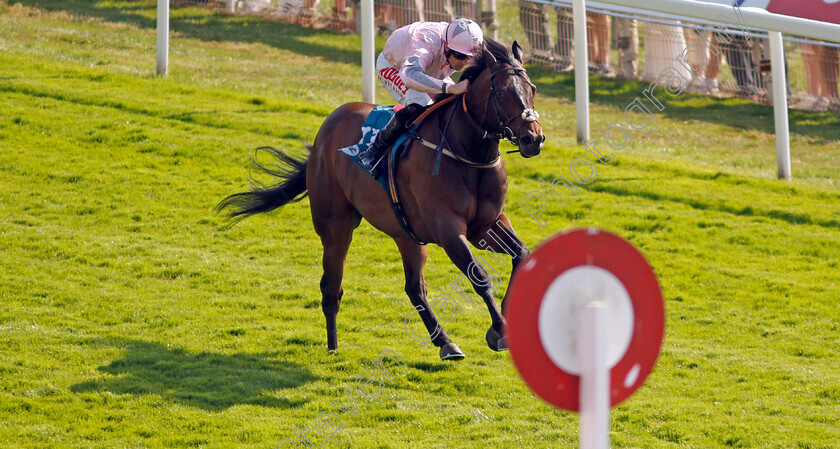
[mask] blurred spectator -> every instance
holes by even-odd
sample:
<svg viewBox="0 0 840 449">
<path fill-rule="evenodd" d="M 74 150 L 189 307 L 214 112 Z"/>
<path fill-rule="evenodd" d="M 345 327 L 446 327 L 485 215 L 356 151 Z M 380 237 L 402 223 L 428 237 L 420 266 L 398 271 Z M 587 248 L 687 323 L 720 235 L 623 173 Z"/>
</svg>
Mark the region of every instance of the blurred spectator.
<svg viewBox="0 0 840 449">
<path fill-rule="evenodd" d="M 692 71 L 695 76 L 692 80 L 690 85 L 693 91 L 709 94 L 714 94 L 718 92 L 718 82 L 717 77 L 719 73 L 723 53 L 718 45 L 716 35 L 709 30 L 705 30 L 698 34 L 693 28 L 685 28 L 684 32 L 687 46 L 691 46 L 705 56 L 705 59 L 694 52 L 688 52 L 686 58 L 689 63 L 692 67 Z"/>
<path fill-rule="evenodd" d="M 531 47 L 531 58 L 534 62 L 543 63 L 551 63 L 555 60 L 552 50 L 552 41 L 550 33 L 550 18 L 545 4 L 529 2 L 524 0 L 519 0 L 519 16 L 521 24 Z"/>
<path fill-rule="evenodd" d="M 617 45 L 619 53 L 619 61 L 618 72 L 619 76 L 629 79 L 635 79 L 637 72 L 638 50 L 639 45 L 638 34 L 638 26 L 636 20 L 625 18 L 616 18 Z"/>
<path fill-rule="evenodd" d="M 831 103 L 831 98 L 837 104 L 838 92 L 838 52 L 838 48 L 814 44 L 807 44 L 801 43 L 800 46 L 804 64 L 808 94 L 815 97 L 813 108 L 820 110 L 826 109 Z"/>
<path fill-rule="evenodd" d="M 571 8 L 563 7 L 555 7 L 557 18 L 557 40 L 555 48 L 555 52 L 557 61 L 555 69 L 559 71 L 565 71 L 573 69 L 573 46 L 574 38 L 573 11 Z"/>
<path fill-rule="evenodd" d="M 449 10 L 449 12 L 453 19 L 457 17 L 479 17 L 478 5 L 476 0 L 447 0 L 453 3 Z"/>
<path fill-rule="evenodd" d="M 649 22 L 644 24 L 644 35 L 645 65 L 643 78 L 647 80 L 656 80 L 662 72 L 671 67 L 687 80 L 691 79 L 691 74 L 684 65 L 677 63 L 677 58 L 682 54 L 686 47 L 686 43 L 682 27 Z"/>
<path fill-rule="evenodd" d="M 404 15 L 402 9 L 385 2 L 374 1 L 374 10 L 375 22 L 377 25 L 377 31 L 379 35 L 386 35 L 405 25 Z"/>
<path fill-rule="evenodd" d="M 444 21 L 448 22 L 454 19 L 450 2 L 447 0 L 424 0 L 420 2 L 416 2 L 418 10 L 420 13 L 419 20 L 426 21 Z"/>
<path fill-rule="evenodd" d="M 550 19 L 546 5 L 520 0 L 519 5 L 520 22 L 531 47 L 531 57 L 533 61 L 554 66 L 555 70 L 562 71 L 571 69 L 573 59 L 572 50 L 574 38 L 572 9 L 567 7 L 555 7 L 557 15 L 557 42 L 553 46 L 550 31 Z M 610 17 L 603 14 L 587 12 L 587 26 L 589 69 L 591 73 L 610 76 L 614 74 L 609 64 L 610 44 Z"/>
<path fill-rule="evenodd" d="M 603 14 L 586 12 L 587 22 L 589 73 L 608 76 L 614 76 L 614 73 L 609 64 L 610 46 L 610 17 Z"/>
<path fill-rule="evenodd" d="M 425 21 L 444 21 L 449 22 L 453 20 L 457 17 L 477 17 L 476 0 L 413 0 L 419 15 L 416 20 Z"/>
<path fill-rule="evenodd" d="M 381 4 L 374 4 L 376 21 L 378 24 L 378 34 L 383 35 L 391 33 L 402 26 L 403 26 L 402 13 L 401 9 L 394 6 Z"/>
<path fill-rule="evenodd" d="M 723 51 L 738 86 L 738 94 L 742 96 L 753 98 L 757 96 L 760 92 L 758 86 L 759 79 L 755 69 L 755 65 L 752 56 L 752 41 L 746 36 L 735 34 L 716 32 L 717 38 L 720 47 Z"/>
<path fill-rule="evenodd" d="M 332 9 L 332 14 L 328 20 L 327 25 L 329 29 L 342 32 L 356 32 L 356 26 L 351 14 L 351 10 L 347 6 L 346 0 L 334 0 L 334 5 Z M 313 5 L 311 9 L 313 11 L 320 0 L 305 0 L 305 3 L 312 3 Z"/>
<path fill-rule="evenodd" d="M 321 0 L 303 0 L 300 5 L 297 15 L 297 19 L 300 24 L 308 27 L 313 26 L 316 16 L 316 8 Z"/>
</svg>

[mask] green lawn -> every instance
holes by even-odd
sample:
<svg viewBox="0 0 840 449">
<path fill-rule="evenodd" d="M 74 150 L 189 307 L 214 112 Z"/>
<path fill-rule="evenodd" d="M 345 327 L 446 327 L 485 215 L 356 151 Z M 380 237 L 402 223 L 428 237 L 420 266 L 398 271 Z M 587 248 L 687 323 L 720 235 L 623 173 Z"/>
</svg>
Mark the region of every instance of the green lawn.
<svg viewBox="0 0 840 449">
<path fill-rule="evenodd" d="M 446 330 L 468 355 L 462 363 L 440 363 L 435 347 L 409 339 L 402 320 L 412 308 L 403 291 L 402 266 L 394 243 L 365 223 L 357 230 L 346 271 L 337 353 L 328 354 L 318 287 L 321 247 L 311 226 L 307 200 L 227 229 L 211 210 L 222 197 L 247 188 L 248 152 L 260 145 L 275 145 L 299 154 L 332 108 L 360 97 L 359 37 L 300 28 L 251 17 L 232 17 L 197 8 L 174 8 L 170 78 L 155 78 L 154 1 L 2 0 L 0 6 L 0 443 L 4 447 L 269 448 L 308 431 L 313 445 L 333 448 L 577 448 L 578 416 L 553 409 L 534 397 L 516 374 L 507 354 L 489 351 L 482 338 L 490 320 L 474 293 Z M 666 301 L 666 336 L 660 360 L 644 387 L 612 413 L 612 446 L 626 448 L 838 448 L 840 436 L 840 120 L 836 114 L 791 111 L 793 182 L 777 181 L 772 109 L 740 100 L 681 95 L 666 101 L 654 136 L 635 140 L 609 165 L 599 164 L 597 177 L 564 207 L 549 202 L 539 225 L 518 203 L 543 180 L 569 175 L 569 162 L 586 151 L 574 142 L 573 78 L 535 67 L 528 72 L 539 87 L 537 105 L 548 139 L 543 155 L 530 160 L 506 155 L 511 184 L 507 208 L 519 235 L 532 247 L 558 231 L 594 225 L 623 235 L 642 250 L 658 274 Z M 647 86 L 592 78 L 592 131 L 598 136 Z M 450 292 L 458 274 L 441 249 L 432 246 L 426 275 L 431 297 Z M 357 377 L 386 369 L 381 389 L 367 399 L 354 390 Z M 399 356 L 405 364 L 374 363 L 386 349 Z M 315 435 L 318 418 L 334 437 Z M 382 89 L 376 100 L 390 101 Z"/>
</svg>

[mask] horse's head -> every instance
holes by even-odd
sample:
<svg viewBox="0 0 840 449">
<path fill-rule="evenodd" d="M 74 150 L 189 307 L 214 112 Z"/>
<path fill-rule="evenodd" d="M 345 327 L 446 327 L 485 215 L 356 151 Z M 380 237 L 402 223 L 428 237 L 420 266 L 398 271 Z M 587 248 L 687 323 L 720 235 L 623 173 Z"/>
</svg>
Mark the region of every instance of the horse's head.
<svg viewBox="0 0 840 449">
<path fill-rule="evenodd" d="M 526 158 L 535 156 L 540 153 L 545 139 L 542 129 L 538 121 L 539 115 L 534 109 L 534 99 L 537 88 L 530 80 L 522 64 L 522 49 L 516 41 L 510 50 L 491 39 L 485 39 L 485 47 L 475 65 L 463 75 L 471 78 L 471 84 L 468 93 L 472 98 L 473 104 L 483 104 L 484 112 L 481 124 L 489 131 L 494 132 L 501 138 L 505 138 L 519 147 L 519 153 Z"/>
</svg>

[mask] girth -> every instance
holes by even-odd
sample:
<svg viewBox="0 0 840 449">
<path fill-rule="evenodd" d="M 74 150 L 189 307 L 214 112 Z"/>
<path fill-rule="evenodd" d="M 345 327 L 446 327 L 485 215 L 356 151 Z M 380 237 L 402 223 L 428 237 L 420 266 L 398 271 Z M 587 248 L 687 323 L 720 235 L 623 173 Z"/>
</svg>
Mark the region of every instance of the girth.
<svg viewBox="0 0 840 449">
<path fill-rule="evenodd" d="M 411 227 L 400 199 L 399 191 L 396 180 L 396 154 L 398 150 L 404 143 L 406 139 L 403 138 L 388 152 L 385 169 L 387 170 L 388 182 L 388 197 L 395 214 L 400 225 L 403 229 L 414 241 L 420 245 L 425 245 L 428 243 L 419 239 Z"/>
</svg>

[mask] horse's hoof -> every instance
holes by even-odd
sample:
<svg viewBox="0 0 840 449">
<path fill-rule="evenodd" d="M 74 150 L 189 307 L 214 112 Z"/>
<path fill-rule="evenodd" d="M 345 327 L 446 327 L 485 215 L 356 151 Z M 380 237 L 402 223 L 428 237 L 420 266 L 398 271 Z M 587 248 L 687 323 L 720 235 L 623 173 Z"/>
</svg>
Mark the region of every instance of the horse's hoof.
<svg viewBox="0 0 840 449">
<path fill-rule="evenodd" d="M 440 349 L 440 356 L 441 360 L 451 360 L 453 361 L 465 359 L 465 355 L 455 343 L 450 342 L 444 345 Z"/>
<path fill-rule="evenodd" d="M 500 336 L 491 326 L 485 334 L 485 338 L 488 345 L 492 350 L 497 351 L 503 351 L 508 349 L 506 336 Z"/>
</svg>

